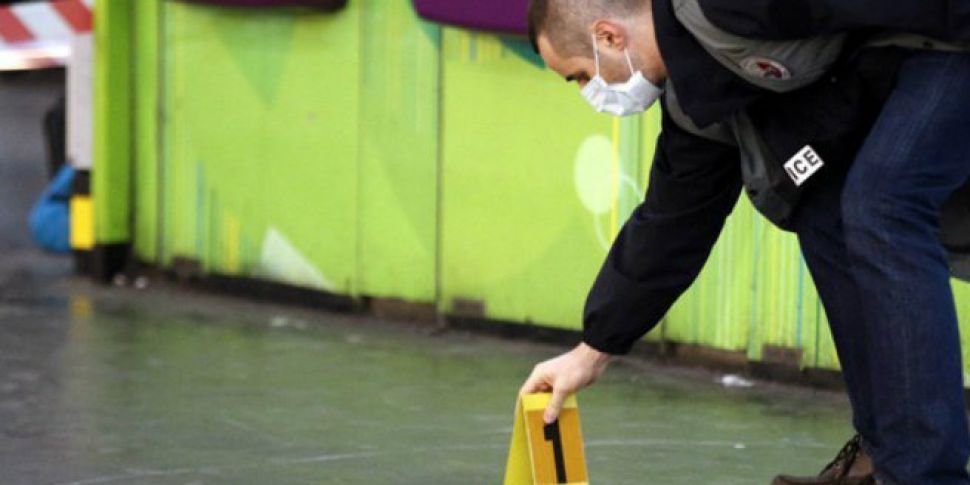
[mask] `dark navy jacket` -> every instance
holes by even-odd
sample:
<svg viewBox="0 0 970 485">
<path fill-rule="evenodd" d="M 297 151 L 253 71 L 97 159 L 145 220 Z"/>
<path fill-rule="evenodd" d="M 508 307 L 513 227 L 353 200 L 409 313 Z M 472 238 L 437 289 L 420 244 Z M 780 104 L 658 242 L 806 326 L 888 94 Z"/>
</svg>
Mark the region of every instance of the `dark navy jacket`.
<svg viewBox="0 0 970 485">
<path fill-rule="evenodd" d="M 625 353 L 662 319 L 677 298 L 690 286 L 702 268 L 743 188 L 738 148 L 690 135 L 664 114 L 646 198 L 622 228 L 588 296 L 584 314 L 584 341 L 598 350 L 614 354 Z M 781 140 L 788 134 L 798 138 L 806 130 L 843 123 L 841 137 L 831 140 L 831 157 L 850 163 L 883 102 L 877 97 L 842 106 L 845 89 L 863 93 L 890 92 L 893 80 L 877 73 L 888 64 L 877 58 L 868 69 L 863 64 L 835 82 L 824 82 L 781 96 L 754 87 L 714 60 L 674 17 L 671 0 L 653 0 L 653 11 L 658 44 L 682 109 L 699 127 L 722 121 L 741 108 L 754 116 L 761 116 Z M 728 31 L 752 38 L 801 38 L 826 33 L 884 30 L 918 33 L 942 40 L 970 40 L 970 3 L 935 0 L 888 2 L 869 0 L 699 0 L 710 22 Z M 838 117 L 830 117 L 832 110 L 841 110 Z M 816 119 L 814 127 L 803 119 Z M 799 113 L 798 120 L 789 113 Z"/>
<path fill-rule="evenodd" d="M 707 17 L 717 26 L 744 37 L 776 39 L 794 39 L 829 33 L 838 33 L 870 28 L 919 34 L 945 41 L 970 41 L 970 2 L 958 0 L 707 0 L 699 0 Z"/>
</svg>

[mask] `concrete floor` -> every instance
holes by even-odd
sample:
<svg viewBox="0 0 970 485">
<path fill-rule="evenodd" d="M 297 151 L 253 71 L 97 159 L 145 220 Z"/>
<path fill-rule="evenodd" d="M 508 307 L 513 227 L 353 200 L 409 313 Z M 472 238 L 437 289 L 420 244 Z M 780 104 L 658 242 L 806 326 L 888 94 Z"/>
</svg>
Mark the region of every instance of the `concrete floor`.
<svg viewBox="0 0 970 485">
<path fill-rule="evenodd" d="M 0 484 L 500 484 L 511 430 L 514 393 L 534 363 L 563 349 L 453 333 L 435 334 L 422 327 L 247 302 L 154 284 L 144 291 L 96 287 L 71 277 L 69 259 L 42 254 L 28 246 L 23 217 L 44 179 L 44 164 L 24 133 L 46 92 L 31 83 L 0 83 L 0 273 Z M 593 484 L 767 484 L 777 471 L 812 473 L 827 462 L 850 435 L 846 400 L 838 394 L 757 383 L 748 389 L 723 387 L 716 374 L 621 360 L 596 387 L 579 397 Z M 11 115 L 11 105 L 19 105 L 20 115 Z"/>
</svg>

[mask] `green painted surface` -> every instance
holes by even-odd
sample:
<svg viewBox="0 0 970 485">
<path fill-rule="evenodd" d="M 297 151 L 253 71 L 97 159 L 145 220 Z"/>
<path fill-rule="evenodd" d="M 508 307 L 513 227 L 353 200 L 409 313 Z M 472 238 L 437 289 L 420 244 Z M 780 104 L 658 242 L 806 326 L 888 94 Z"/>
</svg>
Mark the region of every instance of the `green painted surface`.
<svg viewBox="0 0 970 485">
<path fill-rule="evenodd" d="M 95 64 L 93 85 L 94 117 L 94 166 L 92 172 L 92 188 L 95 218 L 95 242 L 100 245 L 130 242 L 131 236 L 130 218 L 131 156 L 131 118 L 133 110 L 131 104 L 131 55 L 130 48 L 133 2 L 96 0 L 97 24 L 94 37 L 95 47 Z"/>
<path fill-rule="evenodd" d="M 745 351 L 751 359 L 759 359 L 764 345 L 803 349 L 803 364 L 815 365 L 821 338 L 828 336 L 816 331 L 819 325 L 825 325 L 818 312 L 818 301 L 794 238 L 772 227 L 757 215 L 747 200 L 743 199 L 732 216 L 699 281 L 671 313 L 670 320 L 678 322 L 677 330 L 667 334 L 676 340 L 693 342 L 722 349 Z M 713 325 L 702 323 L 719 320 L 721 324 Z"/>
<path fill-rule="evenodd" d="M 444 38 L 444 73 L 442 163 L 442 299 L 439 303 L 447 312 L 455 299 L 484 300 L 488 318 L 576 328 L 579 322 L 584 297 L 618 225 L 634 204 L 619 207 L 618 201 L 641 197 L 643 187 L 637 187 L 640 170 L 639 149 L 626 149 L 622 135 L 638 134 L 609 117 L 593 115 L 573 88 L 517 54 L 497 37 L 447 29 Z"/>
<path fill-rule="evenodd" d="M 970 384 L 970 284 L 962 282 L 954 282 L 954 294 L 960 323 L 964 368 L 964 379 L 965 385 Z"/>
<path fill-rule="evenodd" d="M 361 62 L 342 67 L 346 69 L 359 68 L 361 72 L 359 208 L 358 228 L 359 232 L 358 265 L 359 291 L 370 296 L 393 297 L 432 303 L 436 297 L 437 205 L 438 201 L 439 65 L 440 29 L 432 24 L 420 22 L 408 2 L 367 1 L 362 3 Z"/>
<path fill-rule="evenodd" d="M 365 0 L 334 16 L 287 10 L 257 13 L 163 2 L 157 73 L 144 62 L 136 62 L 137 246 L 141 255 L 168 266 L 176 255 L 199 259 L 207 271 L 254 276 L 357 296 L 380 296 L 435 303 L 442 312 L 452 312 L 457 300 L 481 301 L 489 318 L 578 329 L 586 292 L 618 228 L 643 197 L 658 129 L 658 113 L 621 121 L 592 113 L 575 90 L 544 68 L 522 40 L 436 27 L 417 20 L 407 3 Z M 743 353 L 758 361 L 766 345 L 801 349 L 803 366 L 837 368 L 838 364 L 824 314 L 794 238 L 771 227 L 742 199 L 699 280 L 648 339 L 665 339 Z M 137 51 L 151 51 L 152 13 L 138 9 Z M 970 324 L 970 286 L 960 283 L 955 290 L 964 328 Z M 161 121 L 161 139 L 152 140 L 152 119 Z"/>
<path fill-rule="evenodd" d="M 134 184 L 133 203 L 135 212 L 133 241 L 135 254 L 143 261 L 154 261 L 158 259 L 160 209 L 159 196 L 161 189 L 158 176 L 159 172 L 160 147 L 159 143 L 160 89 L 159 77 L 162 54 L 159 43 L 161 2 L 157 0 L 144 0 L 134 4 L 132 56 L 134 92 L 133 101 Z"/>
<path fill-rule="evenodd" d="M 358 171 L 359 15 L 358 3 L 335 17 L 302 11 L 269 12 L 261 14 L 167 2 L 166 7 L 166 145 L 166 252 L 168 257 L 181 256 L 200 260 L 208 271 L 230 274 L 261 275 L 278 280 L 341 293 L 355 293 L 356 276 Z"/>
</svg>

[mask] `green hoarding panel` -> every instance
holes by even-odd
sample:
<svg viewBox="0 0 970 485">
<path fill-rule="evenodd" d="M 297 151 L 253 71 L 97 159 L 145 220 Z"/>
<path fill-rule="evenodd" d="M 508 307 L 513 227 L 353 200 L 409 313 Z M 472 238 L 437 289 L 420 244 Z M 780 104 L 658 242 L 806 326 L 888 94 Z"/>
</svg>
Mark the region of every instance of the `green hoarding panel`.
<svg viewBox="0 0 970 485">
<path fill-rule="evenodd" d="M 161 218 L 159 200 L 160 187 L 158 183 L 160 147 L 159 131 L 160 89 L 159 75 L 163 55 L 159 39 L 162 1 L 156 0 L 145 0 L 134 5 L 132 52 L 134 95 L 132 100 L 134 138 L 133 209 L 135 213 L 133 242 L 135 255 L 142 261 L 157 261 L 160 238 L 159 225 Z"/>
<path fill-rule="evenodd" d="M 130 191 L 131 161 L 131 121 L 132 111 L 130 91 L 131 87 L 131 57 L 130 46 L 132 31 L 131 19 L 133 4 L 129 2 L 98 0 L 96 4 L 97 24 L 94 35 L 95 49 L 95 64 L 93 85 L 94 105 L 94 166 L 92 172 L 92 189 L 95 219 L 95 243 L 102 245 L 128 243 L 131 239 L 130 215 L 131 207 Z"/>
<path fill-rule="evenodd" d="M 609 117 L 592 115 L 575 87 L 557 80 L 553 73 L 540 66 L 523 41 L 446 28 L 444 36 L 441 257 L 442 310 L 461 313 L 465 303 L 484 304 L 484 316 L 495 319 L 545 324 L 578 329 L 584 298 L 611 239 L 642 193 L 640 131 Z"/>
<path fill-rule="evenodd" d="M 371 296 L 399 298 L 414 301 L 433 302 L 436 296 L 437 206 L 440 28 L 418 20 L 409 2 L 368 1 L 362 3 L 361 81 L 359 229 L 360 243 L 358 258 L 361 293 Z"/>
<path fill-rule="evenodd" d="M 254 276 L 352 295 L 356 290 L 359 93 L 359 11 L 357 2 L 337 16 L 305 12 L 266 12 L 262 14 L 170 2 L 166 4 L 166 96 L 165 227 L 167 256 L 183 256 L 200 260 L 207 271 Z"/>
</svg>

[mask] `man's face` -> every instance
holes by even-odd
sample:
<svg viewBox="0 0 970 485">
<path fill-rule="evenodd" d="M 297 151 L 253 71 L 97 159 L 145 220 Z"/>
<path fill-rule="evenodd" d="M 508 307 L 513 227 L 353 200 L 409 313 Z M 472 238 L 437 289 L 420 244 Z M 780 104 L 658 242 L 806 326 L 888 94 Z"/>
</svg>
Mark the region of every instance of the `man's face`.
<svg viewBox="0 0 970 485">
<path fill-rule="evenodd" d="M 594 55 L 591 47 L 588 55 L 572 56 L 561 55 L 545 33 L 538 35 L 537 41 L 541 56 L 548 67 L 561 76 L 568 82 L 575 82 L 581 90 L 596 74 L 596 65 Z M 605 46 L 601 42 L 599 46 L 601 76 L 609 83 L 616 83 L 623 82 L 629 79 L 631 75 L 623 50 Z"/>
</svg>

